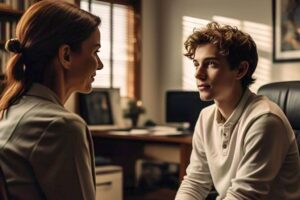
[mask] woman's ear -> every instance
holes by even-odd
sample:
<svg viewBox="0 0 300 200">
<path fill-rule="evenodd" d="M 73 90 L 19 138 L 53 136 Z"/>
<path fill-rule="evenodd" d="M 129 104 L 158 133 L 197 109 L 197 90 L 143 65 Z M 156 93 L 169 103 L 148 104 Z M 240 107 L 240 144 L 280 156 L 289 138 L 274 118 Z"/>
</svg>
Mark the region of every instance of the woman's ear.
<svg viewBox="0 0 300 200">
<path fill-rule="evenodd" d="M 59 47 L 58 53 L 58 57 L 59 61 L 61 64 L 63 68 L 68 69 L 71 67 L 71 50 L 69 45 L 64 44 Z"/>
<path fill-rule="evenodd" d="M 242 61 L 239 65 L 237 69 L 236 79 L 237 78 L 239 80 L 241 79 L 246 75 L 249 68 L 249 63 L 246 61 Z"/>
</svg>

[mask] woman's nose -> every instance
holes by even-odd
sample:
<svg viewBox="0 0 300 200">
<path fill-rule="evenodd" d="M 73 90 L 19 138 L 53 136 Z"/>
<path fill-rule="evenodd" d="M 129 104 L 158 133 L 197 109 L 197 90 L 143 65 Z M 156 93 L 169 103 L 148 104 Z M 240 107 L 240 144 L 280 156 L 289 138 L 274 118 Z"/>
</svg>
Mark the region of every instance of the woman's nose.
<svg viewBox="0 0 300 200">
<path fill-rule="evenodd" d="M 104 66 L 102 62 L 98 56 L 98 65 L 97 70 L 99 70 L 103 69 Z"/>
</svg>

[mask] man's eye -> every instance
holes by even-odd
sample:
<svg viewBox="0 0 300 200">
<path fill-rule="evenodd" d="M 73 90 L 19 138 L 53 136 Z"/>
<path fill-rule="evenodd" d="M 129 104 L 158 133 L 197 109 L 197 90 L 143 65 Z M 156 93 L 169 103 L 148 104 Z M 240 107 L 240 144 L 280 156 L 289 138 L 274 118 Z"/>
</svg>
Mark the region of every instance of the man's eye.
<svg viewBox="0 0 300 200">
<path fill-rule="evenodd" d="M 209 61 L 208 60 L 208 64 L 207 62 L 208 66 L 213 67 L 217 66 L 217 62 L 215 61 L 211 61 L 213 60 Z"/>
<path fill-rule="evenodd" d="M 195 62 L 193 63 L 195 67 L 198 67 L 199 65 L 199 63 L 197 62 Z"/>
</svg>

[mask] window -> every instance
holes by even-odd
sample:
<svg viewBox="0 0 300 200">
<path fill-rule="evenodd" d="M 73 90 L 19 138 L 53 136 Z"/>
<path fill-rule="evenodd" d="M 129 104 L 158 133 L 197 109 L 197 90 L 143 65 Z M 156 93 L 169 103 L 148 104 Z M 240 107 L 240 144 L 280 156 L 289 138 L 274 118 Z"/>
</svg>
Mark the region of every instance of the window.
<svg viewBox="0 0 300 200">
<path fill-rule="evenodd" d="M 99 53 L 99 56 L 105 66 L 101 71 L 97 71 L 93 87 L 120 88 L 121 96 L 140 98 L 139 83 L 140 76 L 139 72 L 140 62 L 137 58 L 138 47 L 139 41 L 137 37 L 137 22 L 138 18 L 136 12 L 135 1 L 119 1 L 115 3 L 117 1 L 81 0 L 80 5 L 81 8 L 90 12 L 100 17 L 101 21 L 100 29 L 101 35 L 101 44 L 102 46 Z"/>
</svg>

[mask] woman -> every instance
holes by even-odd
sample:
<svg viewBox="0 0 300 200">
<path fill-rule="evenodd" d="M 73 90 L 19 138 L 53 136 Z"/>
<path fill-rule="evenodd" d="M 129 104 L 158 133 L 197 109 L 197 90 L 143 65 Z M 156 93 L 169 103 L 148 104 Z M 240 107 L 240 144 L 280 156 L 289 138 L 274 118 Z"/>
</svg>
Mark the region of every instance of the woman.
<svg viewBox="0 0 300 200">
<path fill-rule="evenodd" d="M 24 13 L 17 26 L 17 39 L 8 40 L 6 48 L 14 54 L 7 64 L 6 75 L 7 81 L 0 103 L 1 118 L 0 123 L 0 164 L 5 176 L 9 194 L 12 199 L 62 199 L 66 200 L 87 199 L 95 199 L 95 180 L 93 150 L 91 136 L 84 121 L 76 115 L 67 111 L 63 106 L 70 95 L 75 91 L 87 93 L 91 91 L 91 85 L 97 70 L 102 69 L 103 65 L 97 54 L 100 45 L 99 18 L 68 3 L 61 1 L 42 0 L 33 5 Z"/>
</svg>

